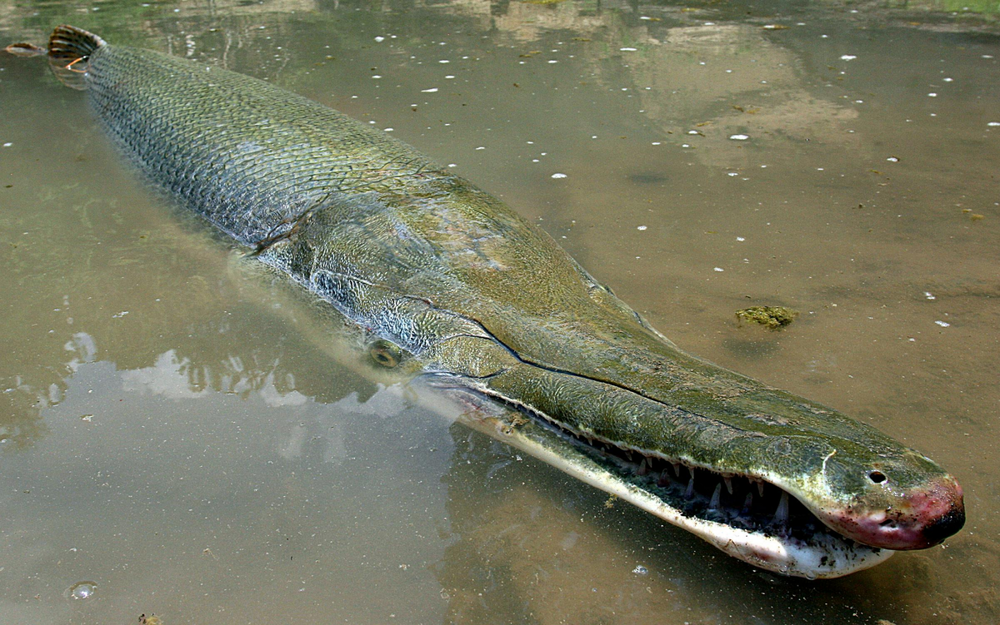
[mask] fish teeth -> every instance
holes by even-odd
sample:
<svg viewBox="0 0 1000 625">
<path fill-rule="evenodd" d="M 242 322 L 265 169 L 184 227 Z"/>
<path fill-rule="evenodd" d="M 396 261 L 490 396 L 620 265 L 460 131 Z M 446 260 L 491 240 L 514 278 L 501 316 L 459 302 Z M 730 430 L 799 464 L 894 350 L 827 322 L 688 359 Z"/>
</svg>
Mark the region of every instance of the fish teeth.
<svg viewBox="0 0 1000 625">
<path fill-rule="evenodd" d="M 647 459 L 643 458 L 637 471 L 638 476 L 645 476 L 649 471 L 647 464 Z"/>
<path fill-rule="evenodd" d="M 685 499 L 689 499 L 692 497 L 694 489 L 694 475 L 692 469 L 691 475 L 685 493 Z"/>
<path fill-rule="evenodd" d="M 657 485 L 662 487 L 669 484 L 670 480 L 668 473 L 668 469 L 664 468 L 661 473 L 657 481 Z"/>
<path fill-rule="evenodd" d="M 671 463 L 672 465 L 675 476 L 679 478 L 681 473 L 681 465 L 678 463 Z"/>
<path fill-rule="evenodd" d="M 724 482 L 728 492 L 731 496 L 733 493 L 733 485 L 731 480 L 729 476 L 724 476 L 723 479 Z"/>
<path fill-rule="evenodd" d="M 787 521 L 788 517 L 789 502 L 788 497 L 788 493 L 783 491 L 776 511 L 773 519 L 779 524 L 783 524 Z"/>
<path fill-rule="evenodd" d="M 709 505 L 711 509 L 715 509 L 719 507 L 721 495 L 722 484 L 718 483 L 714 491 Z"/>
<path fill-rule="evenodd" d="M 764 493 L 764 487 L 765 485 L 763 481 L 758 480 L 756 483 L 759 496 L 763 499 Z"/>
</svg>

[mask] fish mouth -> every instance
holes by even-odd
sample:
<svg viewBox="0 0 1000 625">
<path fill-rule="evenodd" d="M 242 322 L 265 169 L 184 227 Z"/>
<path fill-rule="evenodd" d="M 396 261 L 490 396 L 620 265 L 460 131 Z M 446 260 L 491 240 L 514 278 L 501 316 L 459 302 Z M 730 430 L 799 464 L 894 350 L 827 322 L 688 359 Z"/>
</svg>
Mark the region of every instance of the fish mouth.
<svg viewBox="0 0 1000 625">
<path fill-rule="evenodd" d="M 685 529 L 739 560 L 772 572 L 809 579 L 836 578 L 874 566 L 891 556 L 895 550 L 864 544 L 831 528 L 789 491 L 760 476 L 718 471 L 683 458 L 672 458 L 627 447 L 574 432 L 526 406 L 502 397 L 437 379 L 430 385 L 448 392 L 466 406 L 476 408 L 462 417 L 461 422 L 542 460 L 568 474 L 636 506 L 669 523 Z"/>
</svg>

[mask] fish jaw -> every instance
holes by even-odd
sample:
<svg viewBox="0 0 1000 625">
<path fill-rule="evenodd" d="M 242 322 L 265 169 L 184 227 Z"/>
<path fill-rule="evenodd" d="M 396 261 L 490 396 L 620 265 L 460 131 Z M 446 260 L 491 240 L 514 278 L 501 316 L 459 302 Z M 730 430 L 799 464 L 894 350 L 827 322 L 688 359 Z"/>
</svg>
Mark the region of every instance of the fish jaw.
<svg viewBox="0 0 1000 625">
<path fill-rule="evenodd" d="M 621 467 L 604 461 L 579 441 L 558 428 L 534 419 L 525 419 L 519 411 L 493 402 L 488 396 L 437 380 L 427 380 L 438 390 L 446 390 L 449 396 L 470 410 L 462 411 L 462 423 L 526 453 L 583 482 L 633 505 L 700 538 L 728 555 L 760 569 L 782 575 L 813 580 L 838 578 L 870 568 L 894 555 L 894 550 L 872 547 L 828 531 L 804 537 L 782 532 L 757 531 L 700 518 L 679 507 L 621 471 Z"/>
</svg>

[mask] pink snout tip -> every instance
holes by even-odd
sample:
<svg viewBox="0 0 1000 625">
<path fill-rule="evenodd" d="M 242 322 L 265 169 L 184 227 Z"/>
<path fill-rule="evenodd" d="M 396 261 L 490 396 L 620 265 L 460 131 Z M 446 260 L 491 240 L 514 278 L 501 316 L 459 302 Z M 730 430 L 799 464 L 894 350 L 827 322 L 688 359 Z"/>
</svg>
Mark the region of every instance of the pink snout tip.
<svg viewBox="0 0 1000 625">
<path fill-rule="evenodd" d="M 843 510 L 831 513 L 825 520 L 830 526 L 856 541 L 874 547 L 895 550 L 911 550 L 928 548 L 938 544 L 959 531 L 965 524 L 965 513 L 962 487 L 952 477 L 946 476 L 904 498 L 901 503 L 883 510 L 860 513 L 856 510 Z"/>
</svg>

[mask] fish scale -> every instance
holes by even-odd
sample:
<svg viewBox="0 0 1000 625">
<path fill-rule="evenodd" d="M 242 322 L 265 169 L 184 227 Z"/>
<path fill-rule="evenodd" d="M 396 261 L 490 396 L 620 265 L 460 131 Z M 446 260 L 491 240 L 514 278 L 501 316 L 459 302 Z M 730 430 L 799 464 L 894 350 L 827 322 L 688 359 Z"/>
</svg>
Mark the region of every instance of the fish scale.
<svg viewBox="0 0 1000 625">
<path fill-rule="evenodd" d="M 91 55 L 86 80 L 93 107 L 110 134 L 145 176 L 242 243 L 250 246 L 266 236 L 284 219 L 334 193 L 362 193 L 375 190 L 406 194 L 414 185 L 408 176 L 437 168 L 415 150 L 391 138 L 376 133 L 343 114 L 263 82 L 217 68 L 198 65 L 142 49 L 102 46 Z M 379 164 L 392 164 L 393 175 L 387 175 Z"/>
</svg>

